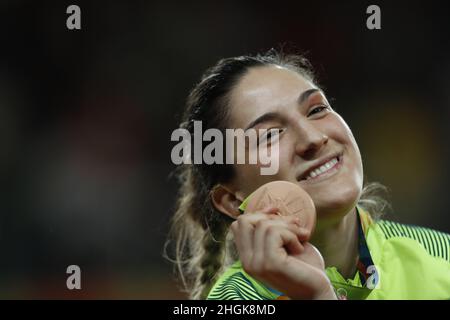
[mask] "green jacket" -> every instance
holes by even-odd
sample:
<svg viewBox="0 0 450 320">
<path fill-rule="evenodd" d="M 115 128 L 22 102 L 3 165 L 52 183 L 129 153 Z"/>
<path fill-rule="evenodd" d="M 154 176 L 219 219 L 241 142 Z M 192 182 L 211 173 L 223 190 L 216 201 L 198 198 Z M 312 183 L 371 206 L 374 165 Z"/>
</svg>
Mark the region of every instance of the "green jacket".
<svg viewBox="0 0 450 320">
<path fill-rule="evenodd" d="M 450 235 L 430 229 L 383 220 L 373 221 L 368 213 L 361 208 L 357 207 L 359 227 L 359 255 L 358 270 L 352 279 L 345 279 L 335 267 L 327 267 L 325 271 L 331 282 L 338 296 L 348 299 L 450 299 Z M 237 261 L 223 273 L 213 286 L 207 298 L 213 300 L 262 300 L 285 299 L 282 293 L 269 287 L 254 279 L 243 270 L 241 263 Z"/>
</svg>

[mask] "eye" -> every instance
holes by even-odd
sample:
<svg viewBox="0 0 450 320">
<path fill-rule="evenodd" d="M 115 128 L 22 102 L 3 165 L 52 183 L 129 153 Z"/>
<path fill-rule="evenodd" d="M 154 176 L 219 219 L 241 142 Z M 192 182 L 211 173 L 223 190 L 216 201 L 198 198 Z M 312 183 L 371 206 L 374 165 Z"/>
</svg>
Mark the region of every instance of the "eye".
<svg viewBox="0 0 450 320">
<path fill-rule="evenodd" d="M 265 132 L 261 135 L 259 136 L 258 141 L 258 145 L 260 145 L 262 143 L 269 145 L 271 144 L 272 140 L 272 138 L 279 139 L 279 135 L 284 131 L 284 128 L 272 128 L 265 130 Z"/>
<path fill-rule="evenodd" d="M 324 110 L 328 110 L 331 108 L 327 105 L 323 104 L 319 105 L 318 105 L 312 109 L 308 115 L 309 116 L 319 113 L 323 112 Z"/>
</svg>

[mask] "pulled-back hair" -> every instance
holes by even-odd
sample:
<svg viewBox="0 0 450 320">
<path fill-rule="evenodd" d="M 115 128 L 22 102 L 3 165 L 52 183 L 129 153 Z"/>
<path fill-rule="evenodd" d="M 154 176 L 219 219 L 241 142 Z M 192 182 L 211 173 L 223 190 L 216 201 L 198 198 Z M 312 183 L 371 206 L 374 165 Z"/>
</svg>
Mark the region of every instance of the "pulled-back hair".
<svg viewBox="0 0 450 320">
<path fill-rule="evenodd" d="M 165 256 L 175 263 L 177 273 L 185 291 L 191 299 L 201 299 L 205 298 L 220 273 L 236 259 L 237 255 L 232 240 L 228 235 L 229 226 L 233 220 L 228 216 L 217 211 L 212 203 L 210 194 L 215 186 L 221 183 L 225 183 L 233 178 L 234 172 L 233 166 L 229 164 L 182 164 L 175 169 L 174 174 L 178 179 L 179 189 L 175 212 L 172 218 L 170 232 L 165 249 Z M 285 54 L 272 49 L 263 54 L 239 56 L 220 60 L 217 64 L 206 70 L 202 77 L 200 82 L 195 85 L 188 96 L 181 122 L 180 127 L 186 129 L 194 136 L 193 121 L 201 121 L 203 130 L 214 128 L 219 129 L 224 135 L 229 121 L 229 96 L 234 87 L 250 68 L 274 65 L 297 72 L 310 82 L 316 83 L 311 65 L 306 58 L 300 55 Z M 364 187 L 359 204 L 372 213 L 381 212 L 386 204 L 381 197 L 376 196 L 377 191 L 385 187 L 379 184 L 369 184 Z M 174 253 L 170 259 L 167 250 L 169 244 Z"/>
</svg>

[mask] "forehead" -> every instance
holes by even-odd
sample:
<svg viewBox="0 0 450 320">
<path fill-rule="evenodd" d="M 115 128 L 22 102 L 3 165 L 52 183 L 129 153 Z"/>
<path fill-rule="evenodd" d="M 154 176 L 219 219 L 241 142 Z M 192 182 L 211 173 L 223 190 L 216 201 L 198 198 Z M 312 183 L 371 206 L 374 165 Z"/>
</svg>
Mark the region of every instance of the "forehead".
<svg viewBox="0 0 450 320">
<path fill-rule="evenodd" d="M 230 125 L 237 128 L 244 128 L 248 122 L 261 115 L 267 112 L 280 111 L 296 106 L 300 94 L 304 91 L 313 88 L 317 87 L 295 71 L 277 66 L 252 67 L 238 82 L 230 94 L 230 105 L 231 111 L 230 118 L 231 122 Z"/>
</svg>

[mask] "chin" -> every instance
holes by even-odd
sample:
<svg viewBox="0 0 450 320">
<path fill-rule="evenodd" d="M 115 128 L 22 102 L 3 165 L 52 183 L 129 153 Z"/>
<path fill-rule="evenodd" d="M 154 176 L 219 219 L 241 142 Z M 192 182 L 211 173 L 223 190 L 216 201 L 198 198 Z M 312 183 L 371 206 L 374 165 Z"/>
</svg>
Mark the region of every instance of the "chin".
<svg viewBox="0 0 450 320">
<path fill-rule="evenodd" d="M 350 187 L 345 188 L 341 188 L 337 190 L 331 190 L 316 196 L 312 196 L 312 198 L 316 208 L 317 218 L 319 220 L 328 219 L 336 220 L 340 220 L 348 214 L 356 205 L 360 196 L 361 192 L 361 188 L 354 186 Z"/>
</svg>

